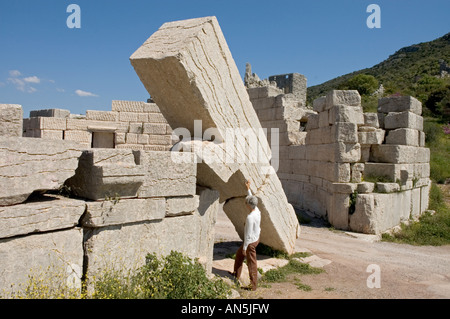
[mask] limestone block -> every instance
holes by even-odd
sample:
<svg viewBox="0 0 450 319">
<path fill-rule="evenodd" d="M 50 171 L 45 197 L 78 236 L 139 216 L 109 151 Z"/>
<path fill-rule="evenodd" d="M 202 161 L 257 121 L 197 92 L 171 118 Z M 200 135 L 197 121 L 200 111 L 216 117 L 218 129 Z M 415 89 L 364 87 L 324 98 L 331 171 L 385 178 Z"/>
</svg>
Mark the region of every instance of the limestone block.
<svg viewBox="0 0 450 319">
<path fill-rule="evenodd" d="M 306 159 L 306 149 L 305 145 L 293 145 L 289 147 L 288 146 L 289 152 L 288 158 L 291 159 L 297 160 L 298 159 Z"/>
<path fill-rule="evenodd" d="M 92 133 L 88 131 L 78 131 L 72 130 L 70 131 L 66 131 L 64 134 L 64 138 L 65 140 L 74 141 L 81 143 L 89 143 L 89 145 L 92 141 Z"/>
<path fill-rule="evenodd" d="M 235 64 L 219 25 L 215 17 L 202 18 L 166 23 L 143 44 L 129 59 L 145 87 L 159 107 L 170 126 L 174 128 L 185 128 L 196 138 L 202 137 L 205 131 L 210 128 L 216 128 L 215 138 L 228 146 L 228 153 L 232 151 L 252 158 L 256 148 L 260 150 L 258 161 L 208 163 L 215 169 L 205 163 L 199 164 L 198 183 L 219 190 L 222 198 L 229 199 L 228 194 L 244 196 L 246 192 L 244 184 L 247 179 L 251 180 L 252 189 L 260 195 L 260 209 L 265 222 L 266 235 L 262 238 L 262 242 L 276 249 L 292 252 L 295 245 L 295 239 L 299 231 L 299 225 L 292 206 L 288 203 L 279 180 L 270 164 L 271 155 L 266 137 L 257 134 L 261 126 L 239 72 Z M 248 130 L 256 137 L 256 143 L 251 136 L 245 136 L 237 143 L 226 143 L 225 134 L 227 129 Z M 230 217 L 238 219 L 237 214 L 246 215 L 245 204 Z M 260 88 L 269 94 L 258 92 L 259 98 L 271 95 L 270 88 Z M 195 128 L 195 120 L 201 120 L 201 130 Z M 220 170 L 228 170 L 231 166 L 230 174 L 221 175 Z"/>
<path fill-rule="evenodd" d="M 43 139 L 54 140 L 63 140 L 64 134 L 62 130 L 50 130 L 44 129 L 46 130 L 36 130 L 34 136 L 34 137 L 38 137 Z"/>
<path fill-rule="evenodd" d="M 78 143 L 67 141 L 54 141 L 39 139 L 0 137 L 0 206 L 11 205 L 21 203 L 26 200 L 31 193 L 36 191 L 57 189 L 63 185 L 64 181 L 75 174 L 82 148 Z"/>
<path fill-rule="evenodd" d="M 376 128 L 378 128 L 380 127 L 379 123 L 378 114 L 376 113 L 369 113 L 369 112 L 363 114 L 364 118 L 364 125 Z"/>
<path fill-rule="evenodd" d="M 66 119 L 64 118 L 56 118 L 42 117 L 38 117 L 40 118 L 35 118 L 38 120 L 39 124 L 39 128 L 43 130 L 66 130 L 67 126 L 66 125 Z"/>
<path fill-rule="evenodd" d="M 426 134 L 424 132 L 420 131 L 419 132 L 419 146 L 422 147 L 426 147 Z"/>
<path fill-rule="evenodd" d="M 149 135 L 145 134 L 138 134 L 137 137 L 137 143 L 140 144 L 149 144 L 150 139 Z"/>
<path fill-rule="evenodd" d="M 145 168 L 145 179 L 143 185 L 139 190 L 138 197 L 141 198 L 169 196 L 184 196 L 195 195 L 197 169 L 197 165 L 194 160 L 192 153 L 165 152 L 149 151 L 137 151 L 135 154 L 137 158 L 137 162 Z"/>
<path fill-rule="evenodd" d="M 357 189 L 355 190 L 359 193 L 357 194 L 366 193 L 371 193 L 374 191 L 375 187 L 375 183 L 369 182 L 361 182 L 357 184 Z"/>
<path fill-rule="evenodd" d="M 402 164 L 380 163 L 365 163 L 364 170 L 364 175 L 368 178 L 377 178 L 382 177 L 387 180 L 393 182 L 399 181 L 403 182 L 407 180 L 418 180 L 422 178 L 428 178 L 430 173 L 430 167 L 429 163 Z"/>
<path fill-rule="evenodd" d="M 133 123 L 135 122 L 130 122 L 129 124 L 129 128 L 128 133 L 137 134 L 142 134 L 144 129 L 144 123 L 139 122 Z"/>
<path fill-rule="evenodd" d="M 423 120 L 422 116 L 416 114 L 408 111 L 402 112 L 392 112 L 387 114 L 384 119 L 384 128 L 387 129 L 408 128 L 423 131 Z"/>
<path fill-rule="evenodd" d="M 414 129 L 404 128 L 398 128 L 400 129 L 391 130 L 389 131 L 387 136 L 386 137 L 386 144 L 408 145 L 413 146 L 420 146 L 420 131 Z"/>
<path fill-rule="evenodd" d="M 421 211 L 421 189 L 419 188 L 415 188 L 411 190 L 411 218 L 412 218 L 417 220 L 420 216 L 422 212 Z"/>
<path fill-rule="evenodd" d="M 168 123 L 166 119 L 163 114 L 159 113 L 149 113 L 148 115 L 149 119 L 147 120 L 151 123 L 157 123 L 166 124 Z"/>
<path fill-rule="evenodd" d="M 117 121 L 119 118 L 119 114 L 118 112 L 110 111 L 101 111 L 87 110 L 86 113 L 86 120 L 106 121 Z"/>
<path fill-rule="evenodd" d="M 116 148 L 119 149 L 123 149 L 140 150 L 144 150 L 147 145 L 139 144 L 130 144 L 126 143 L 128 144 L 122 144 L 116 145 Z"/>
<path fill-rule="evenodd" d="M 9 104 L 0 104 L 0 136 L 22 137 L 23 123 L 23 111 L 21 105 Z"/>
<path fill-rule="evenodd" d="M 119 225 L 137 222 L 160 220 L 165 217 L 166 203 L 164 198 L 136 199 L 128 199 L 113 198 L 104 201 L 90 202 L 86 203 L 87 208 L 82 220 L 82 225 L 85 227 L 101 227 L 115 225 Z"/>
<path fill-rule="evenodd" d="M 0 258 L 1 262 L 0 283 L 0 291 L 5 292 L 23 290 L 28 280 L 28 275 L 35 275 L 39 280 L 43 280 L 45 284 L 51 286 L 52 277 L 56 275 L 67 274 L 67 278 L 75 272 L 71 271 L 75 268 L 81 270 L 83 266 L 83 231 L 79 228 L 73 228 L 71 229 L 13 238 L 13 239 L 0 239 Z M 81 271 L 76 273 L 81 280 Z M 51 269 L 55 272 L 51 274 Z M 46 277 L 41 277 L 45 274 Z M 57 282 L 54 284 L 61 284 Z"/>
<path fill-rule="evenodd" d="M 393 183 L 377 182 L 376 185 L 377 192 L 382 193 L 389 193 L 398 192 L 400 189 L 400 185 L 397 183 Z"/>
<path fill-rule="evenodd" d="M 143 129 L 143 133 L 148 134 L 160 135 L 164 135 L 167 134 L 167 126 L 168 125 L 164 124 L 145 123 L 144 124 Z"/>
<path fill-rule="evenodd" d="M 350 228 L 352 231 L 370 234 L 379 234 L 398 225 L 403 221 L 409 219 L 411 207 L 411 191 L 400 192 L 385 194 L 380 193 L 364 194 L 358 194 L 356 201 L 355 210 L 354 214 L 350 215 Z"/>
<path fill-rule="evenodd" d="M 412 112 L 418 115 L 422 115 L 422 103 L 415 98 L 411 96 L 397 96 L 395 97 L 387 97 L 379 99 L 378 104 L 378 112 L 381 113 L 399 112 L 408 111 Z"/>
<path fill-rule="evenodd" d="M 31 201 L 17 205 L 0 207 L 0 238 L 6 238 L 15 236 L 61 229 L 75 227 L 86 208 L 86 203 L 81 200 L 67 198 L 55 195 L 44 195 Z"/>
<path fill-rule="evenodd" d="M 382 144 L 384 140 L 385 135 L 385 131 L 382 129 L 376 129 L 376 130 L 368 132 L 358 132 L 358 141 L 361 145 Z"/>
<path fill-rule="evenodd" d="M 359 106 L 361 105 L 361 98 L 357 90 L 331 90 L 326 96 L 326 109 L 329 109 L 336 105 Z"/>
<path fill-rule="evenodd" d="M 307 149 L 306 158 L 309 160 L 314 160 L 327 162 L 336 162 L 343 163 L 356 162 L 360 160 L 361 154 L 360 150 L 361 150 L 360 144 L 356 143 L 349 143 L 337 142 L 337 143 L 317 145 L 306 145 Z"/>
<path fill-rule="evenodd" d="M 219 206 L 217 192 L 209 189 L 199 189 L 199 207 L 194 214 L 143 222 L 89 229 L 86 233 L 86 241 L 85 245 L 88 264 L 87 277 L 91 277 L 106 267 L 112 267 L 120 270 L 137 268 L 145 263 L 145 256 L 149 253 L 155 253 L 159 255 L 168 255 L 172 250 L 180 252 L 192 258 L 198 258 L 209 273 L 211 272 L 214 237 L 214 226 Z"/>
<path fill-rule="evenodd" d="M 148 122 L 149 120 L 149 114 L 147 113 L 137 113 L 137 118 L 138 122 Z"/>
<path fill-rule="evenodd" d="M 138 144 L 138 134 L 134 133 L 126 133 L 126 143 L 129 144 Z"/>
<path fill-rule="evenodd" d="M 70 114 L 70 111 L 65 109 L 43 109 L 41 110 L 34 110 L 30 111 L 30 118 L 35 117 L 44 117 L 63 118 L 69 118 Z"/>
<path fill-rule="evenodd" d="M 119 112 L 119 121 L 124 122 L 137 122 L 139 121 L 138 117 L 138 113 L 130 112 Z"/>
<path fill-rule="evenodd" d="M 357 187 L 357 184 L 355 183 L 331 183 L 328 190 L 332 193 L 349 194 L 351 194 L 356 191 Z"/>
<path fill-rule="evenodd" d="M 313 109 L 314 111 L 319 113 L 324 111 L 326 107 L 326 96 L 323 96 L 318 98 L 313 101 Z"/>
<path fill-rule="evenodd" d="M 426 185 L 420 188 L 421 192 L 421 209 L 420 207 L 421 213 L 425 212 L 428 208 L 429 204 L 429 194 L 431 185 L 431 181 L 429 179 L 428 181 L 428 185 Z"/>
<path fill-rule="evenodd" d="M 335 194 L 331 194 L 331 208 L 328 212 L 328 220 L 335 228 L 343 230 L 347 230 L 349 226 L 349 216 L 350 198 L 349 194 L 333 193 Z"/>
<path fill-rule="evenodd" d="M 373 162 L 396 163 L 426 163 L 430 161 L 430 150 L 427 148 L 402 145 L 382 144 L 384 145 L 372 145 L 370 159 Z"/>
<path fill-rule="evenodd" d="M 79 161 L 79 165 L 74 176 L 67 181 L 66 184 L 74 194 L 82 198 L 94 200 L 103 200 L 107 198 L 135 197 L 140 186 L 143 184 L 146 172 L 144 167 L 135 163 L 135 158 L 132 150 L 112 149 L 93 149 L 84 151 Z"/>
<path fill-rule="evenodd" d="M 364 166 L 365 166 L 364 163 L 356 163 L 351 165 L 351 182 L 356 183 L 357 183 L 361 182 L 363 178 Z"/>
<path fill-rule="evenodd" d="M 335 125 L 331 125 L 331 137 L 333 141 L 332 142 L 354 143 L 358 143 L 358 131 L 357 133 L 358 128 L 356 124 L 355 123 L 341 122 L 336 122 Z"/>
<path fill-rule="evenodd" d="M 319 115 L 319 124 L 318 122 L 319 127 L 325 127 L 329 126 L 329 116 L 327 111 L 322 112 L 318 113 Z"/>
<path fill-rule="evenodd" d="M 175 197 L 167 198 L 166 201 L 165 212 L 165 216 L 171 217 L 180 215 L 191 214 L 198 208 L 199 204 L 199 198 L 198 194 L 193 196 L 179 197 Z"/>
<path fill-rule="evenodd" d="M 158 135 L 150 134 L 149 137 L 148 144 L 155 145 L 172 145 L 172 137 L 169 135 Z"/>
<path fill-rule="evenodd" d="M 115 112 L 130 112 L 134 113 L 145 112 L 144 110 L 144 106 L 146 103 L 139 101 L 129 101 L 113 100 L 112 103 L 112 111 Z"/>
<path fill-rule="evenodd" d="M 358 106 L 354 106 L 342 105 L 338 104 L 333 106 L 328 110 L 329 114 L 329 124 L 333 125 L 338 122 L 348 122 L 353 123 L 359 125 L 364 125 L 364 117 L 362 107 Z"/>
<path fill-rule="evenodd" d="M 308 131 L 319 128 L 319 114 L 316 114 L 312 113 L 314 114 L 309 114 L 306 126 L 306 130 Z"/>
<path fill-rule="evenodd" d="M 76 119 L 68 118 L 66 120 L 67 130 L 79 130 L 83 131 L 87 130 L 96 131 L 96 130 L 103 131 L 107 130 L 110 131 L 124 131 L 128 130 L 128 125 L 123 123 L 108 121 L 98 121 L 82 119 Z"/>
</svg>

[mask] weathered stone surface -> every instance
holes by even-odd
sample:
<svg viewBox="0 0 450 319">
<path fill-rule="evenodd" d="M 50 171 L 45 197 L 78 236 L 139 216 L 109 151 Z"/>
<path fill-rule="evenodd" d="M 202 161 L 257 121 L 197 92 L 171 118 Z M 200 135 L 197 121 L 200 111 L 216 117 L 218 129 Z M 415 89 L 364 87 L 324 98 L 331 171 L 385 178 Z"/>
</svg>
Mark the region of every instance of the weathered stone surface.
<svg viewBox="0 0 450 319">
<path fill-rule="evenodd" d="M 362 145 L 378 144 L 382 144 L 384 140 L 385 132 L 384 130 L 380 129 L 375 129 L 374 131 L 366 132 L 358 132 L 358 142 Z"/>
<path fill-rule="evenodd" d="M 258 134 L 261 126 L 216 18 L 208 17 L 202 18 L 166 23 L 143 44 L 130 58 L 132 65 L 149 93 L 158 105 L 172 128 L 186 128 L 190 135 L 196 138 L 204 138 L 207 129 L 215 128 L 214 136 L 216 141 L 224 141 L 229 151 L 246 156 L 247 160 L 238 163 L 238 168 L 229 180 L 223 180 L 219 175 L 211 185 L 211 174 L 216 175 L 213 169 L 202 175 L 200 171 L 203 167 L 199 166 L 198 183 L 216 189 L 223 193 L 237 192 L 241 196 L 245 196 L 246 192 L 244 184 L 247 179 L 251 180 L 252 190 L 260 197 L 262 214 L 267 227 L 266 234 L 262 242 L 277 249 L 292 252 L 294 247 L 295 239 L 299 231 L 299 225 L 292 206 L 288 203 L 279 181 L 270 165 L 270 151 L 266 137 Z M 235 143 L 225 141 L 227 129 L 248 130 L 248 135 Z M 259 151 L 256 163 L 248 159 L 255 154 L 255 146 Z M 230 162 L 223 159 L 218 165 L 230 166 Z M 261 193 L 261 189 L 270 188 L 273 193 Z M 195 120 L 201 120 L 201 128 L 195 127 Z M 245 215 L 245 204 L 238 212 Z M 202 180 L 201 176 L 206 176 L 209 180 Z"/>
<path fill-rule="evenodd" d="M 330 107 L 328 111 L 329 115 L 329 124 L 334 124 L 338 122 L 350 122 L 359 125 L 364 125 L 364 118 L 363 111 L 362 107 L 358 106 L 351 106 L 338 104 Z"/>
<path fill-rule="evenodd" d="M 370 160 L 374 162 L 389 163 L 428 163 L 430 160 L 430 150 L 427 148 L 402 145 L 383 144 L 381 145 L 372 145 L 371 151 Z"/>
<path fill-rule="evenodd" d="M 17 205 L 0 207 L 0 238 L 6 238 L 15 236 L 61 229 L 75 227 L 86 209 L 86 205 L 84 201 L 75 199 L 71 199 L 55 195 L 44 195 L 33 199 L 32 201 Z"/>
<path fill-rule="evenodd" d="M 51 286 L 52 276 L 59 275 L 66 273 L 68 278 L 74 271 L 67 272 L 67 269 L 71 270 L 75 268 L 81 270 L 83 266 L 83 231 L 79 228 L 72 229 L 38 234 L 10 239 L 0 239 L 0 258 L 1 262 L 0 281 L 0 287 L 4 288 L 6 292 L 13 291 L 23 290 L 28 279 L 28 275 L 35 275 L 39 279 Z M 80 275 L 77 279 L 81 279 L 81 273 L 76 273 Z M 56 273 L 51 273 L 49 269 L 54 271 Z M 43 278 L 44 273 L 47 277 Z"/>
<path fill-rule="evenodd" d="M 410 218 L 411 204 L 411 191 L 402 191 L 404 192 L 399 192 L 384 194 L 379 193 L 365 194 L 358 194 L 355 207 L 355 212 L 350 217 L 349 227 L 353 231 L 371 234 L 379 234 L 397 225 Z"/>
<path fill-rule="evenodd" d="M 180 197 L 172 197 L 166 199 L 165 214 L 166 216 L 171 217 L 179 215 L 191 214 L 198 208 L 199 204 L 199 196 L 195 195 L 194 196 Z"/>
<path fill-rule="evenodd" d="M 145 176 L 143 183 L 137 194 L 139 198 L 157 197 L 186 196 L 195 195 L 196 183 L 197 167 L 192 153 L 167 152 L 149 151 L 135 151 L 136 161 L 144 168 Z"/>
<path fill-rule="evenodd" d="M 44 117 L 63 118 L 69 118 L 70 114 L 70 111 L 65 109 L 43 109 L 41 110 L 34 110 L 30 111 L 30 118 L 37 117 Z"/>
<path fill-rule="evenodd" d="M 360 106 L 361 104 L 361 98 L 357 90 L 331 90 L 326 96 L 326 109 L 329 109 L 337 105 Z"/>
<path fill-rule="evenodd" d="M 135 197 L 139 188 L 143 183 L 146 172 L 144 166 L 136 164 L 134 155 L 132 150 L 112 149 L 93 149 L 84 151 L 80 158 L 79 165 L 74 176 L 67 181 L 66 184 L 74 194 L 80 197 L 93 200 L 103 200 L 109 198 Z"/>
<path fill-rule="evenodd" d="M 421 146 L 420 139 L 420 131 L 414 129 L 404 128 L 398 128 L 400 129 L 391 130 L 386 137 L 386 144 L 408 145 L 413 146 Z"/>
<path fill-rule="evenodd" d="M 160 220 L 165 217 L 166 203 L 164 198 L 138 199 L 116 199 L 94 202 L 87 202 L 86 214 L 83 216 L 82 223 L 83 227 L 100 227 L 146 221 L 156 220 Z"/>
<path fill-rule="evenodd" d="M 378 114 L 376 113 L 369 113 L 369 112 L 363 114 L 364 118 L 364 125 L 376 128 L 378 128 L 380 127 L 379 123 Z"/>
<path fill-rule="evenodd" d="M 392 112 L 387 114 L 384 119 L 384 128 L 387 129 L 408 128 L 423 131 L 423 120 L 422 116 L 416 114 L 408 111 L 402 112 Z"/>
<path fill-rule="evenodd" d="M 0 137 L 0 206 L 11 205 L 21 203 L 26 200 L 33 191 L 52 190 L 57 189 L 63 185 L 64 181 L 75 174 L 82 147 L 77 143 L 66 141 L 52 141 L 40 139 Z"/>
<path fill-rule="evenodd" d="M 378 112 L 383 113 L 398 112 L 409 111 L 414 113 L 418 115 L 422 115 L 422 105 L 420 101 L 413 97 L 409 96 L 399 96 L 397 97 L 387 97 L 379 99 L 378 104 Z"/>
<path fill-rule="evenodd" d="M 23 111 L 21 105 L 9 104 L 0 104 L 0 136 L 22 137 L 22 131 L 23 123 L 22 125 Z"/>
<path fill-rule="evenodd" d="M 159 255 L 168 255 L 171 250 L 178 251 L 192 258 L 199 258 L 199 261 L 205 264 L 205 268 L 210 272 L 211 268 L 214 238 L 214 226 L 219 206 L 217 192 L 207 189 L 199 190 L 200 201 L 199 208 L 191 215 L 186 215 L 138 223 L 93 228 L 87 232 L 85 246 L 88 263 L 88 278 L 104 269 L 131 269 L 141 266 L 145 261 L 145 256 L 149 253 L 155 253 Z"/>
</svg>

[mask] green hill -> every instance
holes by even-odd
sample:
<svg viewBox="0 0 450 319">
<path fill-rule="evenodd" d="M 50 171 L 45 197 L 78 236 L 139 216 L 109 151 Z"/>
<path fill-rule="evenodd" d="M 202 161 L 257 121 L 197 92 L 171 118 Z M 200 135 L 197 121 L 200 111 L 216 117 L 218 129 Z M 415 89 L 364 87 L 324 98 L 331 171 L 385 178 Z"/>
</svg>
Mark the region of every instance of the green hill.
<svg viewBox="0 0 450 319">
<path fill-rule="evenodd" d="M 395 94 L 415 96 L 424 104 L 424 116 L 433 116 L 445 121 L 450 121 L 450 66 L 446 63 L 450 63 L 450 33 L 432 41 L 413 45 L 400 49 L 384 61 L 372 67 L 346 74 L 318 85 L 307 88 L 308 103 L 312 103 L 314 99 L 326 94 L 330 89 L 358 89 L 363 96 L 363 105 L 366 111 L 376 110 L 377 98 L 352 86 L 356 81 L 349 81 L 359 74 L 373 76 L 384 88 L 383 97 Z M 447 76 L 441 76 L 447 72 Z"/>
</svg>

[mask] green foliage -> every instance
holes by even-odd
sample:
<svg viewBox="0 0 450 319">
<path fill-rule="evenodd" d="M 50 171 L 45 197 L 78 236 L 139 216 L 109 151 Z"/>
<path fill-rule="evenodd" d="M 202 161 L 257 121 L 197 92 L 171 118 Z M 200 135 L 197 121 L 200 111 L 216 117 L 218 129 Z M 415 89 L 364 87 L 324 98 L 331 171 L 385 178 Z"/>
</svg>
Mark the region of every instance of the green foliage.
<svg viewBox="0 0 450 319">
<path fill-rule="evenodd" d="M 268 282 L 281 282 L 286 281 L 288 275 L 295 274 L 318 274 L 323 272 L 324 270 L 320 268 L 316 268 L 309 265 L 310 264 L 303 263 L 293 258 L 291 258 L 288 263 L 288 264 L 282 267 L 274 269 L 268 270 L 263 276 L 263 281 Z"/>
<path fill-rule="evenodd" d="M 445 183 L 446 180 L 450 178 L 450 135 L 444 134 L 444 125 L 440 124 L 436 119 L 427 118 L 424 122 L 424 131 L 426 135 L 426 146 L 430 148 L 430 178 L 437 183 Z"/>
<path fill-rule="evenodd" d="M 435 210 L 435 215 L 428 212 L 424 213 L 419 219 L 419 221 L 413 222 L 407 225 L 403 224 L 401 228 L 401 231 L 392 235 L 384 234 L 382 237 L 384 241 L 388 241 L 404 243 L 415 245 L 432 245 L 436 246 L 441 245 L 446 245 L 450 244 L 450 209 L 444 201 L 442 192 L 437 185 L 433 183 L 430 190 L 430 202 L 429 206 L 430 210 Z"/>
<path fill-rule="evenodd" d="M 372 67 L 346 74 L 316 86 L 308 87 L 307 92 L 307 100 L 310 105 L 314 99 L 327 94 L 332 89 L 357 89 L 362 96 L 362 103 L 365 112 L 376 109 L 374 101 L 364 101 L 364 95 L 369 96 L 373 86 L 365 86 L 369 84 L 368 76 L 371 76 L 384 86 L 386 96 L 394 94 L 411 95 L 419 99 L 424 104 L 424 115 L 437 117 L 445 121 L 450 121 L 450 77 L 444 78 L 439 78 L 440 74 L 439 60 L 449 62 L 450 52 L 450 33 L 440 38 L 427 42 L 400 49 L 384 61 Z"/>
<path fill-rule="evenodd" d="M 201 264 L 178 252 L 173 251 L 168 255 L 160 258 L 153 254 L 148 254 L 146 258 L 146 264 L 134 270 L 125 270 L 105 269 L 98 275 L 83 282 L 81 289 L 68 289 L 67 284 L 67 275 L 64 270 L 55 271 L 51 268 L 37 274 L 33 272 L 29 277 L 29 281 L 22 290 L 4 297 L 11 298 L 44 299 L 64 299 L 68 298 L 87 299 L 222 299 L 227 298 L 231 291 L 230 287 L 221 279 L 208 279 L 206 272 Z"/>
<path fill-rule="evenodd" d="M 369 95 L 374 93 L 379 87 L 379 83 L 377 79 L 373 75 L 363 74 L 358 74 L 348 80 L 339 86 L 339 89 L 344 90 L 357 90 L 360 95 Z"/>
<path fill-rule="evenodd" d="M 289 257 L 289 255 L 285 252 L 277 250 L 274 249 L 268 246 L 261 243 L 256 247 L 256 250 L 257 254 L 268 256 L 273 258 L 288 259 Z"/>
</svg>

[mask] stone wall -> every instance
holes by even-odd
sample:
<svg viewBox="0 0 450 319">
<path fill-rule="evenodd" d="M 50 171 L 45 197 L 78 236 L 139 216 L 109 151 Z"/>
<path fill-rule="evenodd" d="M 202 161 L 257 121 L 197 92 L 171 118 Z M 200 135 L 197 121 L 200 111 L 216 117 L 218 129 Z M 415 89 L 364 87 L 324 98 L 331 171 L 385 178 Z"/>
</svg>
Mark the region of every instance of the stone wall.
<svg viewBox="0 0 450 319">
<path fill-rule="evenodd" d="M 57 140 L 68 140 L 80 143 L 87 148 L 122 148 L 138 150 L 151 150 L 160 151 L 169 150 L 172 145 L 172 130 L 156 104 L 136 101 L 112 101 L 112 111 L 104 111 L 87 110 L 85 116 L 71 115 L 68 110 L 55 109 L 31 111 L 30 118 L 23 119 L 23 136 Z"/>
<path fill-rule="evenodd" d="M 263 127 L 268 129 L 268 137 L 275 158 L 277 148 L 279 153 L 278 174 L 290 203 L 297 209 L 304 210 L 327 220 L 336 228 L 359 232 L 377 234 L 385 231 L 410 218 L 417 218 L 427 209 L 430 183 L 429 149 L 425 148 L 425 136 L 423 132 L 422 106 L 420 102 L 410 96 L 385 98 L 379 100 L 378 113 L 363 113 L 360 96 L 357 91 L 331 91 L 328 95 L 315 100 L 312 110 L 304 106 L 304 100 L 297 98 L 291 94 L 285 94 L 272 87 L 247 88 L 249 95 Z M 279 132 L 279 140 L 271 141 L 275 136 L 270 131 L 276 127 Z"/>
<path fill-rule="evenodd" d="M 214 226 L 219 204 L 219 193 L 210 189 L 197 186 L 197 166 L 190 153 L 125 149 L 87 149 L 85 144 L 72 141 L 38 138 L 16 137 L 18 129 L 22 127 L 22 121 L 15 121 L 13 126 L 2 121 L 0 125 L 11 136 L 0 136 L 0 293 L 4 295 L 14 291 L 23 290 L 29 275 L 52 271 L 78 283 L 83 276 L 90 278 L 108 268 L 128 269 L 142 265 L 148 253 L 168 254 L 172 250 L 179 251 L 193 258 L 197 258 L 211 273 L 214 236 Z M 56 123 L 65 121 L 66 132 L 71 119 L 65 111 L 51 110 L 48 117 L 33 113 L 43 131 L 47 128 L 57 131 L 63 128 Z M 89 118 L 75 122 L 83 128 L 88 125 L 121 126 L 121 121 L 101 121 L 99 113 L 95 121 L 90 114 Z M 0 107 L 0 118 L 8 117 L 10 112 L 19 112 L 18 107 Z M 145 113 L 134 110 L 134 114 Z M 51 126 L 52 119 L 56 124 Z"/>
</svg>

